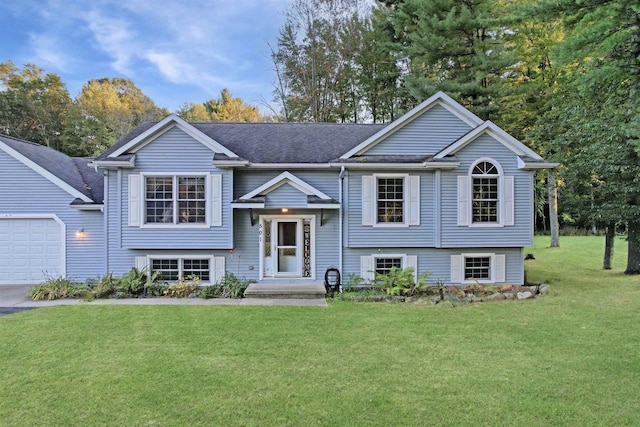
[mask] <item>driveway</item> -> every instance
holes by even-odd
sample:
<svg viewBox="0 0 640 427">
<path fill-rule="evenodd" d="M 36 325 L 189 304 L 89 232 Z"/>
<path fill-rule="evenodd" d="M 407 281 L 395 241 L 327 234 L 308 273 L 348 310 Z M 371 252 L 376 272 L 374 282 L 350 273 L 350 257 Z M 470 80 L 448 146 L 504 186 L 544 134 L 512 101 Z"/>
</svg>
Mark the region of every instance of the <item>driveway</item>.
<svg viewBox="0 0 640 427">
<path fill-rule="evenodd" d="M 0 316 L 6 315 L 33 308 L 34 307 L 18 307 L 19 304 L 29 301 L 28 295 L 28 291 L 31 286 L 29 285 L 0 285 Z"/>
</svg>

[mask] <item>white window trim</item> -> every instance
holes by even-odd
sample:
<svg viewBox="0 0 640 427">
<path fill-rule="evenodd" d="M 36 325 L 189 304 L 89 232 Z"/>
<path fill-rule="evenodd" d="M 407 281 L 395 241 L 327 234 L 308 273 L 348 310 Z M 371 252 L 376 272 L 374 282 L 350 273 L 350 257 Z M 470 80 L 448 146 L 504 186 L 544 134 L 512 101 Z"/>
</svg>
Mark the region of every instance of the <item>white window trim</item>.
<svg viewBox="0 0 640 427">
<path fill-rule="evenodd" d="M 505 180 L 511 179 L 511 187 L 513 187 L 513 176 L 506 177 L 501 164 L 495 159 L 488 157 L 483 157 L 472 163 L 467 172 L 465 185 L 466 195 L 466 200 L 460 201 L 460 194 L 458 194 L 459 203 L 465 203 L 467 211 L 464 220 L 457 225 L 459 225 L 471 228 L 501 228 L 509 225 L 513 225 L 513 219 L 510 223 L 506 221 L 507 211 L 506 200 L 509 199 L 511 204 L 508 209 L 513 209 L 513 193 L 510 197 L 506 193 L 506 187 Z M 481 162 L 489 162 L 493 164 L 498 171 L 498 222 L 473 222 L 473 178 L 479 176 L 472 173 L 474 168 Z M 515 188 L 511 188 L 510 191 L 513 192 Z M 461 185 L 459 181 L 458 185 Z"/>
<path fill-rule="evenodd" d="M 140 222 L 140 228 L 177 229 L 199 229 L 211 227 L 211 218 L 212 200 L 210 179 L 207 179 L 208 173 L 195 172 L 170 172 L 166 173 L 154 172 L 144 172 L 140 174 L 141 179 L 140 199 L 141 206 L 140 213 L 141 217 Z M 176 180 L 180 177 L 205 177 L 205 223 L 146 223 L 146 177 L 172 177 L 174 185 L 174 192 L 173 196 L 177 197 L 177 193 Z M 175 222 L 177 208 L 177 198 L 173 199 L 174 220 Z"/>
<path fill-rule="evenodd" d="M 361 275 L 366 283 L 371 283 L 375 278 L 375 269 L 376 259 L 381 258 L 398 258 L 402 259 L 401 266 L 402 270 L 409 267 L 414 267 L 414 280 L 417 280 L 418 275 L 417 268 L 417 256 L 413 255 L 393 253 L 377 253 L 367 256 L 361 256 Z M 370 270 L 363 271 L 363 262 L 362 258 L 369 258 Z M 416 265 L 409 265 L 414 264 Z"/>
<path fill-rule="evenodd" d="M 152 267 L 152 260 L 178 260 L 178 266 L 179 276 L 182 272 L 183 260 L 187 259 L 192 260 L 201 260 L 205 259 L 209 260 L 209 281 L 202 281 L 200 285 L 210 285 L 216 283 L 215 276 L 215 257 L 211 255 L 193 255 L 189 254 L 173 255 L 168 255 L 164 254 L 162 255 L 146 255 L 146 264 L 148 277 L 151 277 Z M 175 281 L 170 281 L 167 283 L 178 283 Z"/>
<path fill-rule="evenodd" d="M 501 266 L 504 270 L 501 275 L 506 277 L 506 265 L 505 261 L 506 259 L 504 254 L 488 253 L 463 253 L 458 255 L 461 259 L 458 273 L 461 281 L 452 283 L 469 284 L 479 283 L 482 284 L 487 284 L 504 283 L 505 277 L 499 277 L 498 270 L 498 258 L 500 258 L 503 265 Z M 483 258 L 485 257 L 490 258 L 490 263 L 489 272 L 490 276 L 489 279 L 477 279 L 471 280 L 465 279 L 465 266 L 467 258 Z"/>
<path fill-rule="evenodd" d="M 409 227 L 408 215 L 409 203 L 409 199 L 408 194 L 409 190 L 409 174 L 373 173 L 373 207 L 372 205 L 373 212 L 373 228 L 404 228 Z M 390 178 L 392 179 L 399 178 L 403 179 L 403 222 L 401 223 L 378 222 L 378 180 L 381 178 Z"/>
</svg>

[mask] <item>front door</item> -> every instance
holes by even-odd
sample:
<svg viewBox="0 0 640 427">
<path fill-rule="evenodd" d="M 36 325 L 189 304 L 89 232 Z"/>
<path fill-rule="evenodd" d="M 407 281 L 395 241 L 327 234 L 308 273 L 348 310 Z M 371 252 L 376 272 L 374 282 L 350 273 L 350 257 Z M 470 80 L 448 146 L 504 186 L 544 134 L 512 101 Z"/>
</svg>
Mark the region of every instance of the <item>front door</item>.
<svg viewBox="0 0 640 427">
<path fill-rule="evenodd" d="M 288 220 L 275 220 L 276 233 L 275 240 L 276 272 L 276 276 L 285 277 L 300 277 L 300 258 L 299 241 L 301 220 L 292 221 Z"/>
<path fill-rule="evenodd" d="M 262 216 L 260 220 L 260 242 L 261 270 L 263 278 L 298 278 L 314 276 L 312 265 L 313 229 L 313 217 L 269 216 Z"/>
</svg>

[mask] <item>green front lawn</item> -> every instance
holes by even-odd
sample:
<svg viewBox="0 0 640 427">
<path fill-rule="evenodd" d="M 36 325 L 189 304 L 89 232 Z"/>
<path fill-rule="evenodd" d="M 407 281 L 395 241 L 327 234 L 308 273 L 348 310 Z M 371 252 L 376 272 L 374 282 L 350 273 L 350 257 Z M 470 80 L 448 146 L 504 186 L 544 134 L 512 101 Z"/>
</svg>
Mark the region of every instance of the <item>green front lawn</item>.
<svg viewBox="0 0 640 427">
<path fill-rule="evenodd" d="M 534 300 L 458 305 L 431 305 L 334 302 L 327 308 L 228 306 L 138 306 L 88 305 L 42 308 L 0 318 L 0 425 L 375 425 L 640 425 L 640 278 L 624 276 L 624 240 L 617 240 L 614 271 L 600 271 L 603 237 L 562 237 L 560 249 L 548 249 L 548 238 L 537 238 L 535 247 L 528 249 L 537 259 L 526 263 L 528 280 L 551 282 L 550 294 Z"/>
</svg>

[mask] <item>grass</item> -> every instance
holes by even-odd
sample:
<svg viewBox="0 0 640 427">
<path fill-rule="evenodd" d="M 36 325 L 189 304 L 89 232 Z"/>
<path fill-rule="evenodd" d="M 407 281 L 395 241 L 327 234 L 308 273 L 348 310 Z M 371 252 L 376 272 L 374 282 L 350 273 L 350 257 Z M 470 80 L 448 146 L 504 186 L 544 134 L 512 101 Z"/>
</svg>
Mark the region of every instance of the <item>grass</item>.
<svg viewBox="0 0 640 427">
<path fill-rule="evenodd" d="M 549 241 L 543 237 L 529 250 L 537 259 L 526 263 L 528 280 L 551 282 L 550 294 L 534 300 L 461 305 L 457 306 L 335 302 L 327 308 L 223 306 L 129 306 L 87 305 L 43 308 L 0 318 L 0 425 L 190 425 L 528 425 L 640 425 L 640 278 L 624 276 L 624 242 L 618 239 L 613 271 L 600 270 L 604 239 L 593 237 L 562 237 L 561 248 L 547 249 Z"/>
</svg>

